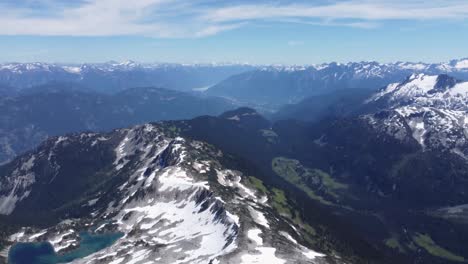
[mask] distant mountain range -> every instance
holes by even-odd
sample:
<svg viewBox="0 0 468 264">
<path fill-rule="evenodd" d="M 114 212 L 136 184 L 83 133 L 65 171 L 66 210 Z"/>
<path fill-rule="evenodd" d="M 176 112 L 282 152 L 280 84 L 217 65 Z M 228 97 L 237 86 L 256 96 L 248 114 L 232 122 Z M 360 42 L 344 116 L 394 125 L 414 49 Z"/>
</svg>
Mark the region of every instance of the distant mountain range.
<svg viewBox="0 0 468 264">
<path fill-rule="evenodd" d="M 53 83 L 25 90 L 16 95 L 0 98 L 0 164 L 25 151 L 31 149 L 49 136 L 59 135 L 72 132 L 87 131 L 103 131 L 152 121 L 185 119 L 203 115 L 216 115 L 236 107 L 232 102 L 221 98 L 217 98 L 197 96 L 183 92 L 151 87 L 129 89 L 110 95 L 87 91 L 74 84 Z"/>
<path fill-rule="evenodd" d="M 254 69 L 254 67 L 248 65 L 234 64 L 197 64 L 193 65 L 173 64 L 141 64 L 131 61 L 120 62 L 112 62 L 96 64 L 69 65 L 61 64 L 37 63 L 12 63 L 0 64 L 0 84 L 7 85 L 19 89 L 23 89 L 46 84 L 50 82 L 66 82 L 79 84 L 94 91 L 110 93 L 120 91 L 128 88 L 154 86 L 170 89 L 187 91 L 199 89 L 203 90 L 210 86 L 215 84 L 232 75 Z"/>
<path fill-rule="evenodd" d="M 468 59 L 460 59 L 444 63 L 412 63 L 408 62 L 386 63 L 371 62 L 333 63 L 305 66 L 299 66 L 231 64 L 197 64 L 137 63 L 132 61 L 74 65 L 74 64 L 24 63 L 8 63 L 0 64 L 0 94 L 3 94 L 1 86 L 9 87 L 13 90 L 20 90 L 53 82 L 68 83 L 73 83 L 93 91 L 109 93 L 117 92 L 128 88 L 152 86 L 185 91 L 206 91 L 206 94 L 227 97 L 237 101 L 241 104 L 272 111 L 276 110 L 284 104 L 296 103 L 305 98 L 347 88 L 378 89 L 392 83 L 402 81 L 413 73 L 423 73 L 431 75 L 448 74 L 459 79 L 468 80 Z"/>
<path fill-rule="evenodd" d="M 402 62 L 385 64 L 374 62 L 365 62 L 341 64 L 337 63 L 331 63 L 312 66 L 300 66 L 288 67 L 278 66 L 262 67 L 256 70 L 242 73 L 230 77 L 207 90 L 207 94 L 228 97 L 243 103 L 275 109 L 282 105 L 296 103 L 310 96 L 319 95 L 343 89 L 353 88 L 377 90 L 391 83 L 402 81 L 414 73 L 423 73 L 432 75 L 445 74 L 464 80 L 468 80 L 468 59 L 452 60 L 448 63 L 429 64 L 423 63 L 408 63 Z"/>
</svg>

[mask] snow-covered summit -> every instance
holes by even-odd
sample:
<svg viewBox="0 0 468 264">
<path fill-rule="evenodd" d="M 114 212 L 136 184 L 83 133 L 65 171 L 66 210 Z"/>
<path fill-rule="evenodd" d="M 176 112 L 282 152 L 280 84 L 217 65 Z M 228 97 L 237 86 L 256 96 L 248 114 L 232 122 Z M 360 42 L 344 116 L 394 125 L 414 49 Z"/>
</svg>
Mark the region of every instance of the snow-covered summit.
<svg viewBox="0 0 468 264">
<path fill-rule="evenodd" d="M 117 61 L 110 61 L 102 63 L 85 63 L 81 64 L 51 63 L 36 62 L 30 63 L 0 63 L 0 71 L 9 71 L 19 73 L 24 73 L 28 71 L 49 71 L 60 70 L 79 75 L 84 68 L 106 71 L 120 70 L 147 69 L 163 68 L 186 67 L 218 67 L 241 66 L 249 66 L 264 71 L 283 71 L 287 72 L 306 71 L 327 71 L 333 69 L 346 69 L 357 74 L 365 72 L 371 75 L 380 75 L 397 70 L 410 70 L 416 72 L 433 73 L 447 73 L 461 71 L 468 71 L 468 58 L 452 60 L 448 62 L 436 63 L 408 62 L 381 63 L 374 61 L 366 61 L 341 63 L 335 62 L 315 64 L 294 65 L 276 64 L 268 65 L 240 63 L 192 63 L 188 64 L 168 63 L 142 63 L 131 60 Z"/>
<path fill-rule="evenodd" d="M 117 70 L 124 71 L 131 71 L 136 69 L 147 70 L 162 69 L 185 68 L 183 67 L 193 68 L 202 67 L 207 68 L 211 67 L 215 68 L 220 67 L 251 66 L 247 64 L 225 63 L 196 63 L 190 64 L 168 63 L 142 63 L 131 60 L 126 60 L 122 61 L 110 61 L 102 63 L 47 63 L 43 62 L 21 63 L 14 62 L 10 63 L 0 63 L 0 72 L 6 73 L 7 72 L 19 74 L 23 74 L 36 71 L 37 72 L 45 71 L 50 72 L 63 72 L 80 75 L 86 70 L 94 70 L 108 72 L 112 72 Z"/>
<path fill-rule="evenodd" d="M 63 68 L 60 66 L 55 64 L 43 63 L 39 62 L 36 62 L 32 63 L 10 63 L 0 64 L 0 72 L 9 72 L 13 73 L 20 74 L 31 72 L 46 72 L 59 71 L 63 71 Z"/>
<path fill-rule="evenodd" d="M 446 75 L 435 75 L 413 74 L 404 82 L 391 84 L 377 93 L 366 102 L 370 104 L 375 103 L 385 110 L 386 115 L 377 114 L 364 116 L 368 121 L 376 128 L 400 139 L 414 138 L 424 150 L 447 150 L 468 159 L 468 82 L 463 82 Z"/>
<path fill-rule="evenodd" d="M 396 71 L 409 71 L 417 73 L 436 74 L 459 72 L 468 72 L 468 58 L 462 59 L 455 59 L 448 62 L 435 63 L 413 62 L 400 62 L 402 61 L 387 63 L 382 63 L 374 61 L 369 61 L 351 62 L 343 63 L 335 62 L 315 64 L 305 65 L 283 65 L 279 64 L 263 66 L 259 67 L 263 71 L 282 71 L 286 72 L 307 71 L 327 71 L 339 69 L 347 71 L 353 72 L 357 75 L 364 74 L 370 76 L 381 76 Z"/>
<path fill-rule="evenodd" d="M 94 90 L 101 92 L 114 92 L 129 88 L 155 86 L 178 90 L 190 90 L 201 87 L 208 87 L 230 76 L 254 69 L 253 66 L 242 64 L 187 64 L 165 63 L 141 63 L 129 60 L 120 62 L 112 61 L 101 63 L 66 64 L 60 63 L 43 63 L 39 62 L 31 63 L 0 63 L 0 83 L 16 89 L 20 90 L 43 85 L 53 82 L 68 83 L 76 83 Z"/>
<path fill-rule="evenodd" d="M 413 106 L 440 107 L 446 109 L 468 111 L 468 82 L 463 82 L 444 74 L 440 75 L 413 74 L 405 81 L 401 83 L 394 83 L 389 85 L 371 98 L 371 101 L 384 100 L 392 107 L 407 105 L 412 104 Z"/>
<path fill-rule="evenodd" d="M 43 194 L 66 188 L 80 188 L 80 183 L 70 187 L 70 181 L 86 179 L 69 175 L 70 168 L 79 174 L 84 172 L 98 182 L 99 189 L 87 189 L 71 198 L 79 210 L 73 217 L 44 229 L 25 227 L 17 230 L 9 237 L 10 243 L 48 241 L 59 254 L 79 247 L 81 233 L 85 231 L 98 233 L 117 232 L 124 235 L 110 246 L 80 259 L 76 259 L 71 263 L 110 263 L 115 264 L 132 263 L 136 264 L 157 263 L 203 264 L 210 263 L 298 263 L 330 263 L 325 255 L 304 246 L 303 228 L 291 219 L 276 212 L 272 205 L 274 200 L 271 193 L 263 191 L 255 187 L 248 176 L 239 171 L 223 167 L 223 152 L 208 144 L 173 135 L 173 130 L 161 124 L 148 124 L 104 134 L 86 133 L 50 139 L 38 149 L 12 163 L 12 170 L 0 182 L 0 214 L 6 217 L 24 213 L 29 203 L 35 203 L 35 209 L 45 206 L 44 213 L 48 212 L 49 203 L 40 203 Z M 105 163 L 95 167 L 86 162 L 79 167 L 69 167 L 67 159 L 71 158 L 75 163 L 81 160 L 97 160 L 88 156 L 95 156 Z M 83 155 L 71 157 L 57 153 L 76 152 Z M 67 205 L 70 195 L 62 202 Z M 332 263 L 342 263 L 338 258 Z"/>
</svg>

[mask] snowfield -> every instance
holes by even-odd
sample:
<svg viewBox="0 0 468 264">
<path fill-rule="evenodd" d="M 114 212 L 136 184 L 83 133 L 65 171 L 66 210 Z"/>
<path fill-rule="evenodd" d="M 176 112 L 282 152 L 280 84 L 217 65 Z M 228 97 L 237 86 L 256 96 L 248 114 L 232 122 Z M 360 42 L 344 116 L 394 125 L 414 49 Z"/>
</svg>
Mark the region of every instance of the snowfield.
<svg viewBox="0 0 468 264">
<path fill-rule="evenodd" d="M 79 233 L 84 230 L 93 230 L 98 233 L 103 232 L 119 232 L 124 235 L 112 245 L 81 259 L 76 259 L 71 263 L 102 263 L 123 264 L 178 263 L 182 264 L 209 263 L 327 263 L 324 255 L 316 252 L 300 244 L 292 237 L 300 237 L 296 227 L 290 225 L 278 215 L 272 215 L 272 211 L 265 194 L 261 194 L 246 183 L 244 175 L 240 172 L 223 168 L 218 159 L 224 154 L 201 142 L 188 140 L 180 137 L 173 138 L 166 136 L 158 126 L 149 124 L 119 131 L 122 135 L 114 150 L 116 159 L 113 163 L 114 174 L 125 176 L 125 180 L 115 190 L 84 201 L 83 206 L 93 208 L 91 215 L 78 219 L 69 219 L 47 229 L 37 230 L 26 227 L 9 238 L 13 242 L 49 241 L 59 254 L 80 246 Z M 24 161 L 25 172 L 35 159 Z M 97 138 L 103 138 L 98 135 L 88 135 Z M 56 140 L 66 141 L 67 137 Z M 96 142 L 92 137 L 88 142 Z"/>
</svg>

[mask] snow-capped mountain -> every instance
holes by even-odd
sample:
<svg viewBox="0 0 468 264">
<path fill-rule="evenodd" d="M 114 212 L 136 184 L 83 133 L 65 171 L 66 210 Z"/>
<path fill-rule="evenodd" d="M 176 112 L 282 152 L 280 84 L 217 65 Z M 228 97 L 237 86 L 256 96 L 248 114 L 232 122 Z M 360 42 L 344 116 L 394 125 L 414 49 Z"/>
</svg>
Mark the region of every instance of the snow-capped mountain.
<svg viewBox="0 0 468 264">
<path fill-rule="evenodd" d="M 51 252 L 58 251 L 60 256 L 72 255 L 83 246 L 87 248 L 86 235 L 120 234 L 117 239 L 81 258 L 71 259 L 76 263 L 291 263 L 457 263 L 466 259 L 466 224 L 449 221 L 431 214 L 435 208 L 466 204 L 467 164 L 458 154 L 422 150 L 410 134 L 402 141 L 369 125 L 369 118 L 333 119 L 311 124 L 289 120 L 270 123 L 252 109 L 242 108 L 216 117 L 205 116 L 183 121 L 170 121 L 117 130 L 110 133 L 85 133 L 49 139 L 36 150 L 23 155 L 0 168 L 0 256 L 6 256 L 16 248 L 14 242 L 28 242 L 50 241 Z M 385 112 L 372 117 L 379 121 L 385 120 Z M 436 247 L 447 254 L 431 250 Z"/>
<path fill-rule="evenodd" d="M 23 89 L 45 84 L 49 82 L 70 82 L 80 84 L 94 90 L 102 92 L 114 92 L 129 88 L 148 86 L 156 86 L 170 89 L 183 90 L 201 89 L 214 84 L 232 75 L 253 69 L 252 66 L 241 64 L 169 64 L 165 63 L 143 64 L 132 61 L 125 61 L 123 62 L 111 62 L 95 64 L 80 64 L 82 65 L 68 64 L 34 63 L 10 63 L 0 64 L 0 83 L 14 87 L 18 89 Z"/>
<path fill-rule="evenodd" d="M 407 77 L 414 73 L 422 73 L 434 75 L 447 73 L 460 79 L 468 80 L 468 58 L 444 63 L 433 64 L 400 62 L 383 64 L 374 62 L 331 63 L 306 66 L 269 66 L 261 67 L 257 70 L 243 73 L 233 76 L 207 90 L 208 94 L 231 97 L 242 102 L 255 103 L 262 105 L 273 105 L 294 104 L 307 97 L 331 92 L 335 90 L 350 88 L 371 89 L 376 90 L 386 86 L 391 83 L 403 81 Z"/>
<path fill-rule="evenodd" d="M 64 254 L 80 247 L 82 231 L 97 233 L 119 233 L 123 235 L 111 245 L 80 259 L 74 259 L 72 263 L 188 263 L 331 263 L 341 263 L 341 259 L 315 252 L 305 241 L 301 224 L 296 220 L 289 219 L 275 209 L 273 193 L 258 184 L 252 184 L 252 180 L 240 171 L 228 169 L 223 165 L 226 158 L 222 152 L 211 145 L 174 135 L 174 129 L 163 124 L 147 124 L 106 134 L 86 133 L 50 139 L 35 151 L 21 157 L 3 168 L 0 180 L 0 215 L 23 223 L 28 222 L 32 226 L 19 228 L 5 238 L 6 243 L 48 241 L 58 254 Z M 53 219 L 54 224 L 44 228 L 37 227 L 41 219 Z"/>
<path fill-rule="evenodd" d="M 356 77 L 369 77 L 374 76 L 378 78 L 398 70 L 409 70 L 417 72 L 435 73 L 438 72 L 452 73 L 463 72 L 468 72 L 468 58 L 463 58 L 441 63 L 428 63 L 418 62 L 420 63 L 408 62 L 382 63 L 371 61 L 354 62 L 344 63 L 334 63 L 336 62 L 311 65 L 295 65 L 287 66 L 281 65 L 259 66 L 262 71 L 284 71 L 289 72 L 313 70 L 320 71 L 336 68 L 342 68 L 354 73 Z M 339 76 L 342 78 L 346 76 Z"/>
<path fill-rule="evenodd" d="M 415 106 L 425 106 L 447 108 L 453 110 L 468 111 L 468 82 L 464 82 L 451 77 L 447 75 L 437 75 L 413 74 L 405 81 L 401 83 L 392 83 L 371 98 L 375 101 L 380 100 L 385 100 L 389 107 L 396 107 L 411 104 Z"/>
<path fill-rule="evenodd" d="M 372 125 L 400 139 L 404 139 L 409 136 L 415 139 L 423 149 L 435 150 L 439 149 L 448 150 L 467 158 L 468 152 L 468 82 L 463 82 L 447 75 L 412 74 L 405 82 L 391 84 L 377 93 L 368 100 L 367 104 L 376 104 L 385 109 L 385 113 L 380 113 L 366 116 Z"/>
<path fill-rule="evenodd" d="M 128 88 L 147 86 L 157 86 L 170 89 L 185 90 L 205 90 L 214 85 L 208 92 L 237 99 L 241 101 L 255 102 L 262 104 L 275 104 L 294 103 L 308 96 L 331 90 L 343 88 L 364 88 L 377 89 L 393 82 L 397 82 L 414 73 L 423 73 L 435 75 L 446 73 L 461 79 L 468 79 L 468 58 L 437 64 L 404 62 L 388 63 L 368 62 L 330 63 L 311 65 L 256 65 L 228 63 L 196 64 L 142 63 L 131 61 L 84 64 L 22 63 L 8 63 L 0 64 L 0 84 L 22 89 L 44 84 L 50 82 L 73 82 L 101 92 L 113 92 Z"/>
</svg>

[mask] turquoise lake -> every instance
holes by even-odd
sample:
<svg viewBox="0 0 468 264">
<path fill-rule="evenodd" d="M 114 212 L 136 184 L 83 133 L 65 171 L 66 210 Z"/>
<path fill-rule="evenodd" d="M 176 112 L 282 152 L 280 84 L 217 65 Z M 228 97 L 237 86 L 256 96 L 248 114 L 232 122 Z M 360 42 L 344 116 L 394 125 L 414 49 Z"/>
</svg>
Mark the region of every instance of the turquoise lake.
<svg viewBox="0 0 468 264">
<path fill-rule="evenodd" d="M 66 263 L 76 259 L 82 258 L 94 253 L 111 245 L 123 235 L 119 233 L 99 234 L 91 234 L 84 232 L 80 234 L 81 240 L 80 247 L 74 250 L 61 255 L 56 254 L 51 244 L 47 242 L 33 243 L 18 243 L 12 246 L 9 252 L 9 264 L 47 264 Z"/>
</svg>

